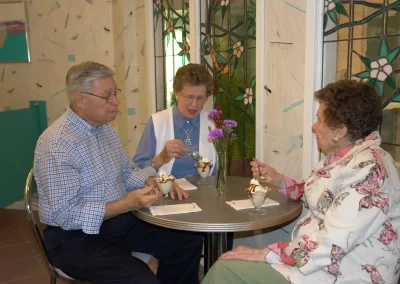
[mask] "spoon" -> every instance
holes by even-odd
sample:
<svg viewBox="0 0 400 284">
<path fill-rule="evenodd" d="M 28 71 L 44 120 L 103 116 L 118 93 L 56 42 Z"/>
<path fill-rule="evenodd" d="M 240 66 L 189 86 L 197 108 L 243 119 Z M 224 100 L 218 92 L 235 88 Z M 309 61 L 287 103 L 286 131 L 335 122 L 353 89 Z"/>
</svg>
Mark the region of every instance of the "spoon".
<svg viewBox="0 0 400 284">
<path fill-rule="evenodd" d="M 189 150 L 185 148 L 185 150 L 193 159 L 198 161 L 202 159 L 202 157 L 199 152 L 195 151 L 189 151 Z"/>
</svg>

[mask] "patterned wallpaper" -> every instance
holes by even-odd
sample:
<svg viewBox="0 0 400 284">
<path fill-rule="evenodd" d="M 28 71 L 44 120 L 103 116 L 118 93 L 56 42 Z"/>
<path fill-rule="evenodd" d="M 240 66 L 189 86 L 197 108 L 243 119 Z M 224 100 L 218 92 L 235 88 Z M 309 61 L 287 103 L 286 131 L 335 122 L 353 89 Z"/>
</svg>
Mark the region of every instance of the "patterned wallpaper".
<svg viewBox="0 0 400 284">
<path fill-rule="evenodd" d="M 118 85 L 123 91 L 120 107 L 120 113 L 113 125 L 117 129 L 122 143 L 130 156 L 134 154 L 142 130 L 150 115 L 146 106 L 148 95 L 146 91 L 146 40 L 145 9 L 144 0 L 27 0 L 26 5 L 30 45 L 31 63 L 14 63 L 0 64 L 0 111 L 6 111 L 28 107 L 30 100 L 45 100 L 47 104 L 48 124 L 50 124 L 62 114 L 69 105 L 68 97 L 65 92 L 65 76 L 68 69 L 73 65 L 82 61 L 91 60 L 102 63 L 114 68 L 117 74 L 116 79 Z"/>
</svg>

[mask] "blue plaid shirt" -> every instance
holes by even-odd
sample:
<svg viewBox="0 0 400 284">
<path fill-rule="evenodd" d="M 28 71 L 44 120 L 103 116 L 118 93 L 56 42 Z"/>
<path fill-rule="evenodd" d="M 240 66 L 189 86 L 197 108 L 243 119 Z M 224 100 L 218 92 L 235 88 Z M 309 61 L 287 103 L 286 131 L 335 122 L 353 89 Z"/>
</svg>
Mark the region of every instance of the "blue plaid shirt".
<svg viewBox="0 0 400 284">
<path fill-rule="evenodd" d="M 120 143 L 117 134 L 110 125 L 106 124 L 95 128 L 91 126 L 69 108 L 66 113 L 51 125 L 40 137 L 35 150 L 34 167 L 34 174 L 38 187 L 40 221 L 43 223 L 54 226 L 58 226 L 66 230 L 74 230 L 79 229 L 88 234 L 97 234 L 103 221 L 106 203 L 121 199 L 127 191 L 143 187 L 148 177 L 156 175 L 156 171 L 151 167 L 140 169 L 130 160 Z"/>
</svg>

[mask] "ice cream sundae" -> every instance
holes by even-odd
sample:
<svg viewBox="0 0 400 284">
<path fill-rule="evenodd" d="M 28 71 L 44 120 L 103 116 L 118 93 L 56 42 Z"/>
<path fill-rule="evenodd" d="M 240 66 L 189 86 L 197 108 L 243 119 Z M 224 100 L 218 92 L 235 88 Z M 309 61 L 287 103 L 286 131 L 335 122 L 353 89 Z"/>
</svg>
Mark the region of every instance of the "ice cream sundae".
<svg viewBox="0 0 400 284">
<path fill-rule="evenodd" d="M 159 176 L 155 178 L 156 183 L 159 190 L 166 196 L 167 196 L 170 190 L 175 179 L 176 178 L 172 175 L 170 175 L 164 171 L 160 171 Z"/>
<path fill-rule="evenodd" d="M 210 163 L 207 158 L 202 158 L 199 162 L 195 163 L 197 164 L 195 165 L 199 174 L 203 179 L 210 175 L 209 174 L 210 170 L 213 165 L 211 161 Z"/>
<path fill-rule="evenodd" d="M 260 186 L 259 182 L 257 180 L 253 179 L 252 179 L 249 186 L 245 189 L 248 194 L 249 198 L 252 202 L 255 208 L 258 209 L 262 206 L 266 198 L 267 194 L 270 189 L 267 187 Z"/>
</svg>

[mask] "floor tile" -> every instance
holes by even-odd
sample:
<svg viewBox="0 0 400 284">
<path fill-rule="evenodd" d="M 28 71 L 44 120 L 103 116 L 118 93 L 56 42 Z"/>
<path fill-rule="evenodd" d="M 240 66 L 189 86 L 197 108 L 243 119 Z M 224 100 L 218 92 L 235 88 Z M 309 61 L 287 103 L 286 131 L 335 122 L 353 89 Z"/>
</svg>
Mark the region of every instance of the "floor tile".
<svg viewBox="0 0 400 284">
<path fill-rule="evenodd" d="M 8 282 L 5 283 L 9 284 L 45 284 L 50 282 L 50 280 L 48 276 L 46 274 L 42 273 L 34 276 L 33 276 L 22 278 Z"/>
<path fill-rule="evenodd" d="M 4 229 L 0 230 L 0 248 L 26 243 L 27 243 L 27 241 L 20 228 L 16 227 L 17 228 Z"/>
<path fill-rule="evenodd" d="M 0 248 L 0 265 L 1 265 L 6 262 L 15 262 L 23 259 L 27 257 L 31 257 L 35 255 L 30 243 L 25 243 L 23 244 L 16 245 L 5 247 Z"/>
<path fill-rule="evenodd" d="M 29 257 L 18 261 L 12 262 L 3 263 L 0 267 L 0 283 L 18 279 L 26 277 L 34 276 L 39 274 L 43 274 L 45 273 L 42 268 L 37 258 L 34 255 L 33 257 Z"/>
</svg>

